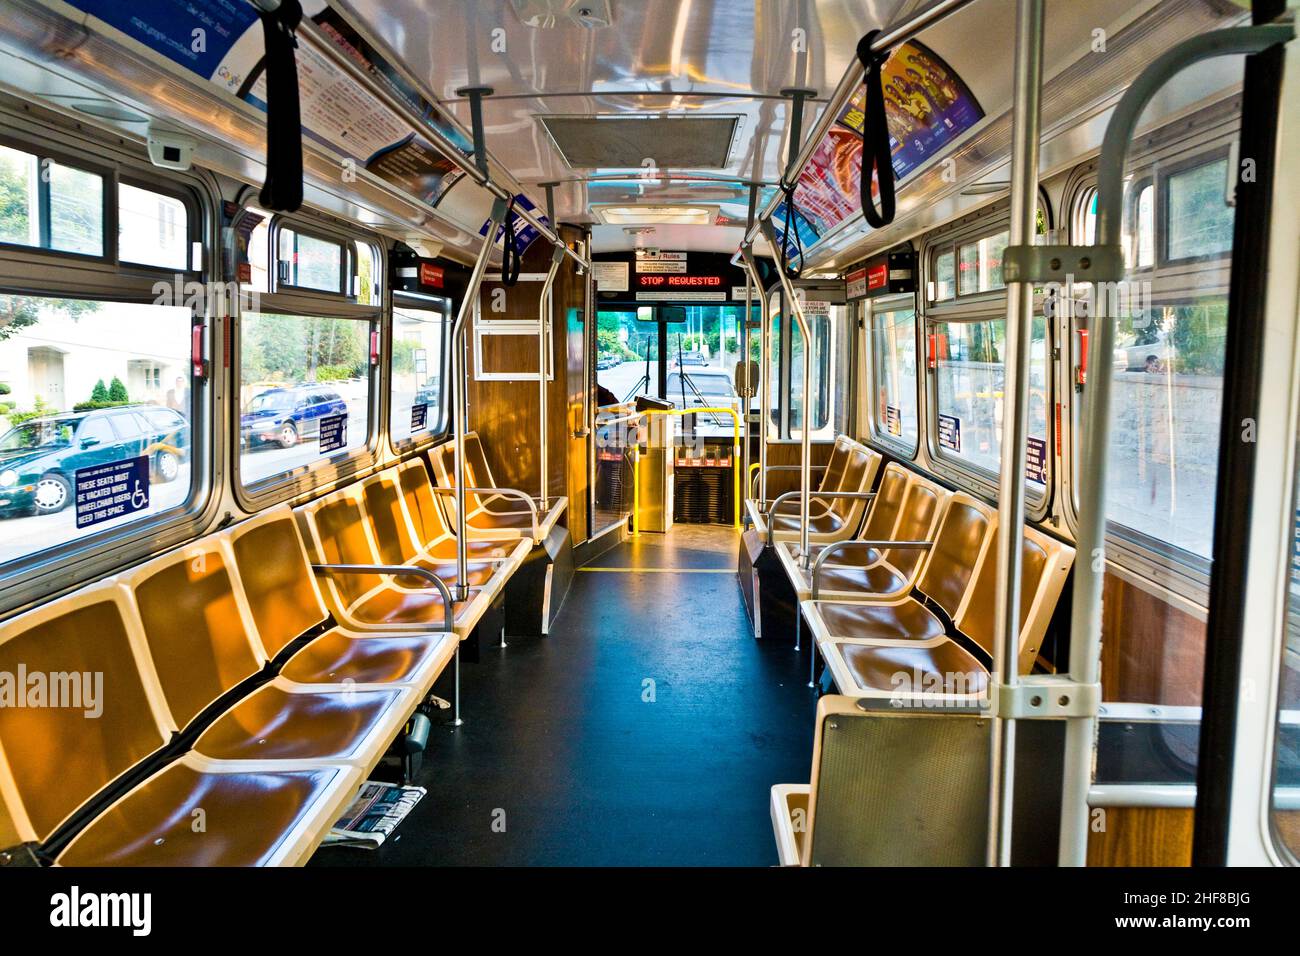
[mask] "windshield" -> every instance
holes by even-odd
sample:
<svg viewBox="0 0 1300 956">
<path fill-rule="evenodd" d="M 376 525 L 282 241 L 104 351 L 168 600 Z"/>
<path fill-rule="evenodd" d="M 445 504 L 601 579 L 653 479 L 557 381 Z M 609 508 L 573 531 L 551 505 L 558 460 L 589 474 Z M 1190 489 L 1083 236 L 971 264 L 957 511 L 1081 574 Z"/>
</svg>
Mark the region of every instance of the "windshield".
<svg viewBox="0 0 1300 956">
<path fill-rule="evenodd" d="M 38 448 L 68 446 L 71 442 L 77 420 L 73 418 L 32 421 L 18 426 L 6 433 L 0 440 L 0 451 L 32 450 Z"/>
<path fill-rule="evenodd" d="M 262 393 L 254 398 L 250 403 L 248 411 L 254 413 L 266 411 L 291 409 L 293 405 L 293 397 L 286 391 L 277 390 Z"/>
<path fill-rule="evenodd" d="M 685 386 L 688 397 L 693 394 L 691 386 L 704 395 L 729 397 L 735 395 L 730 378 L 724 374 L 688 372 L 684 373 L 686 379 Z M 669 398 L 680 398 L 680 391 L 683 386 L 682 375 L 673 371 L 667 376 L 666 389 Z"/>
</svg>

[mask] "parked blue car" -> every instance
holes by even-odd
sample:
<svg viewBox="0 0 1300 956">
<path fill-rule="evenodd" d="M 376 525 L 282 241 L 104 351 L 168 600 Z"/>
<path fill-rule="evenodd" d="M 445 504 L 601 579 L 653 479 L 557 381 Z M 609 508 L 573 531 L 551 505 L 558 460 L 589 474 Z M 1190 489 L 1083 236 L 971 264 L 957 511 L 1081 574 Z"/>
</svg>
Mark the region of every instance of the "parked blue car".
<svg viewBox="0 0 1300 956">
<path fill-rule="evenodd" d="M 188 457 L 190 438 L 188 421 L 178 412 L 161 406 L 131 405 L 79 413 L 68 413 L 34 419 L 13 427 L 0 438 L 0 518 L 28 514 L 56 514 L 72 502 L 75 471 L 79 469 L 146 455 L 150 459 L 151 477 L 156 481 L 170 482 L 178 476 L 181 465 Z"/>
<path fill-rule="evenodd" d="M 249 447 L 272 443 L 284 448 L 292 447 L 302 440 L 318 436 L 321 418 L 347 413 L 347 404 L 337 392 L 321 386 L 303 385 L 281 389 L 273 389 L 260 393 L 251 400 L 241 417 L 241 437 L 243 444 Z"/>
</svg>

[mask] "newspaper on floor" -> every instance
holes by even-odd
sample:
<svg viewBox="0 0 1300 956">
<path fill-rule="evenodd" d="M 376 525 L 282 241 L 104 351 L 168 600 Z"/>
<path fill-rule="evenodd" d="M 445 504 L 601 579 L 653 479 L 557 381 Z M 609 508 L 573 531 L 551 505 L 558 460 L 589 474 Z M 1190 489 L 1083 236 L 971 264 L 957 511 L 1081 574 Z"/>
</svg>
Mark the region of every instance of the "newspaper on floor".
<svg viewBox="0 0 1300 956">
<path fill-rule="evenodd" d="M 427 792 L 424 787 L 404 786 L 368 780 L 324 840 L 322 845 L 351 846 L 372 849 L 379 847 L 392 833 L 403 819 Z"/>
</svg>

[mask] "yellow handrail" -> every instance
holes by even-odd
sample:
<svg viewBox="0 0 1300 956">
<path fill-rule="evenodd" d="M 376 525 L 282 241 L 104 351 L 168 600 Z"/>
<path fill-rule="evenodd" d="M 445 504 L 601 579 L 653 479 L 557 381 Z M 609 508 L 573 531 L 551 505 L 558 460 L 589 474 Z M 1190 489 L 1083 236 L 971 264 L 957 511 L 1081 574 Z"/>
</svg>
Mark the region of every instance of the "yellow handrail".
<svg viewBox="0 0 1300 956">
<path fill-rule="evenodd" d="M 741 524 L 741 497 L 740 436 L 741 422 L 739 413 L 733 408 L 725 407 L 696 407 L 684 409 L 649 409 L 642 411 L 642 415 L 680 416 L 698 414 L 729 414 L 733 420 L 733 447 L 732 466 L 734 482 L 733 504 L 734 514 L 733 526 L 739 531 Z M 639 470 L 636 466 L 639 459 L 639 440 L 636 445 L 636 455 L 634 459 L 634 535 L 639 533 L 639 485 L 637 474 Z"/>
</svg>

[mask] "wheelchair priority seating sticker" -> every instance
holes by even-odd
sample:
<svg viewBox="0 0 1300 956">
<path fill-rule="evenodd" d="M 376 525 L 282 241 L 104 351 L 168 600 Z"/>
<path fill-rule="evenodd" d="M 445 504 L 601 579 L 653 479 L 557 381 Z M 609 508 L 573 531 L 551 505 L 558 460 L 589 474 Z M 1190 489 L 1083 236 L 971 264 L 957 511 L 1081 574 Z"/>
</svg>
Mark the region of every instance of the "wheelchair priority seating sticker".
<svg viewBox="0 0 1300 956">
<path fill-rule="evenodd" d="M 1047 446 L 1046 441 L 1040 438 L 1030 437 L 1027 440 L 1025 474 L 1027 480 L 1046 485 L 1047 479 Z"/>
<path fill-rule="evenodd" d="M 885 405 L 885 418 L 886 430 L 888 434 L 898 437 L 902 435 L 901 418 L 901 411 L 898 407 L 890 405 Z"/>
<path fill-rule="evenodd" d="M 412 406 L 410 427 L 412 431 L 418 431 L 426 428 L 427 416 L 427 404 L 417 404 Z"/>
<path fill-rule="evenodd" d="M 344 448 L 347 443 L 347 413 L 320 418 L 319 451 L 325 453 L 336 451 Z"/>
<path fill-rule="evenodd" d="M 940 414 L 938 418 L 938 440 L 940 446 L 957 452 L 961 452 L 961 421 L 958 417 Z"/>
<path fill-rule="evenodd" d="M 81 529 L 149 508 L 150 466 L 148 455 L 133 458 L 79 469 L 74 473 L 76 529 Z"/>
</svg>

